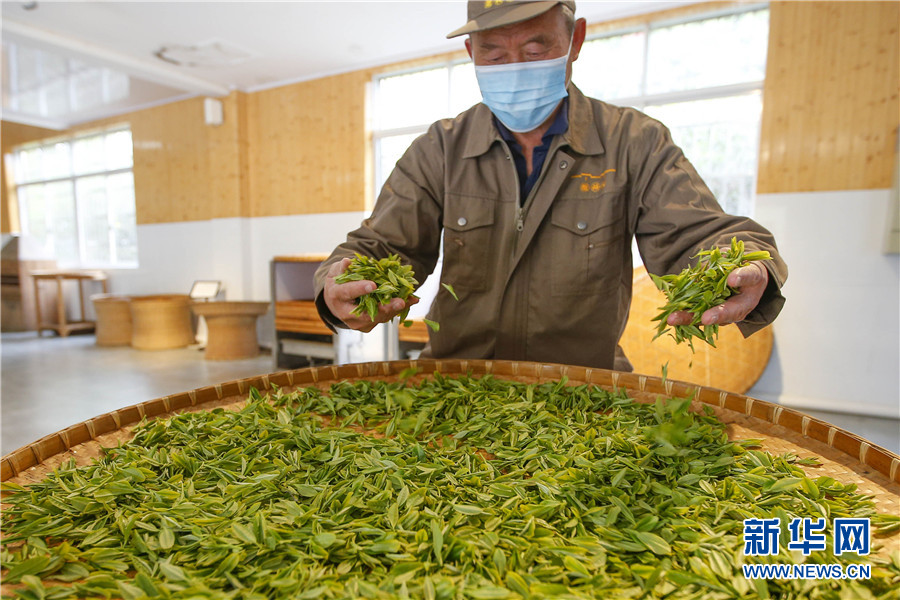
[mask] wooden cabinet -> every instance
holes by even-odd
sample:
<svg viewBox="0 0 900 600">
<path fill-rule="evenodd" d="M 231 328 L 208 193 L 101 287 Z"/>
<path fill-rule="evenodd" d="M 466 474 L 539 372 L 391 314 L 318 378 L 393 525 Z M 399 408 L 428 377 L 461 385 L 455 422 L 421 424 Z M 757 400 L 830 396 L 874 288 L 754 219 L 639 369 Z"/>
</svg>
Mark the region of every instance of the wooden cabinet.
<svg viewBox="0 0 900 600">
<path fill-rule="evenodd" d="M 319 265 L 326 259 L 328 255 L 297 255 L 293 256 L 277 256 L 272 259 L 270 267 L 272 298 L 274 302 L 275 334 L 273 353 L 276 369 L 295 368 L 308 365 L 317 360 L 334 362 L 336 355 L 334 333 L 320 320 L 314 301 L 314 274 Z"/>
<path fill-rule="evenodd" d="M 424 321 L 420 320 L 414 319 L 411 326 L 407 327 L 399 325 L 398 338 L 400 342 L 406 342 L 423 345 L 428 342 L 429 338 L 428 327 Z"/>
<path fill-rule="evenodd" d="M 388 360 L 408 356 L 410 352 L 419 352 L 428 340 L 428 328 L 422 320 L 414 319 L 411 327 L 398 326 L 396 319 L 388 326 L 381 326 L 361 339 L 354 338 L 349 330 L 342 330 L 342 341 L 320 320 L 314 300 L 314 273 L 328 255 L 275 256 L 271 262 L 271 289 L 275 315 L 273 353 L 276 369 L 295 368 L 306 366 L 316 361 L 340 363 L 364 360 Z M 430 304 L 432 296 L 427 294 L 422 300 Z"/>
<path fill-rule="evenodd" d="M 332 335 L 331 331 L 319 317 L 314 301 L 308 300 L 282 300 L 275 303 L 275 326 L 278 331 L 305 333 L 320 335 Z"/>
<path fill-rule="evenodd" d="M 4 234 L 2 250 L 0 250 L 0 331 L 7 332 L 35 331 L 38 327 L 34 294 L 34 282 L 30 272 L 36 270 L 57 268 L 56 260 L 21 260 L 19 250 L 19 236 Z M 53 314 L 57 307 L 56 290 L 51 287 L 41 293 L 40 307 L 44 314 Z"/>
</svg>

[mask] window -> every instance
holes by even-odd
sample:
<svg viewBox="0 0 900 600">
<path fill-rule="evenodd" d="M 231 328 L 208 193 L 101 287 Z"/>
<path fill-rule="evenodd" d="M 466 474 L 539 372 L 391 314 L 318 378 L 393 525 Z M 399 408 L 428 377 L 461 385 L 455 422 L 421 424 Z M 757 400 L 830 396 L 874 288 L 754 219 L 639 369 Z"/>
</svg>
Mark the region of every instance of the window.
<svg viewBox="0 0 900 600">
<path fill-rule="evenodd" d="M 376 196 L 399 159 L 414 139 L 426 131 L 432 123 L 442 118 L 455 116 L 482 100 L 470 59 L 460 59 L 422 70 L 376 76 L 373 112 L 374 131 L 375 183 Z"/>
<path fill-rule="evenodd" d="M 674 140 L 683 150 L 726 211 L 733 214 L 752 215 L 755 190 L 763 87 L 768 36 L 768 9 L 759 6 L 688 21 L 650 24 L 639 29 L 588 38 L 573 68 L 573 80 L 585 94 L 619 105 L 632 106 L 663 122 L 670 130 Z"/>
<path fill-rule="evenodd" d="M 424 133 L 433 122 L 441 118 L 457 115 L 482 100 L 470 59 L 461 59 L 425 69 L 375 77 L 373 121 L 375 125 L 373 133 L 375 162 L 374 179 L 376 197 L 399 159 L 415 138 Z M 411 307 L 409 318 L 416 319 L 424 317 L 438 289 L 443 258 L 441 253 L 433 273 L 424 280 L 416 294 L 425 301 Z"/>
<path fill-rule="evenodd" d="M 116 129 L 19 147 L 14 154 L 14 172 L 22 233 L 44 249 L 46 255 L 55 257 L 60 267 L 108 268 L 113 267 L 136 267 L 138 262 L 133 173 L 132 132 L 127 128 Z"/>
<path fill-rule="evenodd" d="M 673 136 L 728 213 L 752 215 L 755 190 L 759 135 L 768 33 L 768 8 L 758 5 L 681 21 L 652 23 L 643 27 L 589 37 L 573 67 L 573 80 L 586 95 L 619 105 L 635 107 L 667 124 Z M 481 100 L 471 63 L 468 59 L 437 65 L 421 70 L 376 76 L 373 110 L 376 197 L 392 168 L 411 142 L 437 119 L 456 115 Z"/>
</svg>

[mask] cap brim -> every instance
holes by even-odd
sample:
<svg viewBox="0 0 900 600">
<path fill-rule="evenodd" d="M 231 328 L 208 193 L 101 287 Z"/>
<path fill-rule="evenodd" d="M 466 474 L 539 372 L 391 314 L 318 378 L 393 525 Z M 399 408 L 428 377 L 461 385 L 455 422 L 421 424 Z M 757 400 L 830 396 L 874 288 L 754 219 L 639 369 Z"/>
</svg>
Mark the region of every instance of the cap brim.
<svg viewBox="0 0 900 600">
<path fill-rule="evenodd" d="M 561 2 L 557 0 L 550 1 L 520 2 L 505 6 L 495 11 L 490 12 L 470 21 L 460 28 L 446 35 L 448 39 L 462 35 L 514 24 L 539 16 Z"/>
</svg>

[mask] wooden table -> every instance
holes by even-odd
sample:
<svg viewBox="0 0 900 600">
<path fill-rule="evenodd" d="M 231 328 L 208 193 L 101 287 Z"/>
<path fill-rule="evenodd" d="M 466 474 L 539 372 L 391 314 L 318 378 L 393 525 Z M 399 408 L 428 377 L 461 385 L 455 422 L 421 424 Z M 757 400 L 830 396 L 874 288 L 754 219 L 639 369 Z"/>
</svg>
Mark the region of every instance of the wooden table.
<svg viewBox="0 0 900 600">
<path fill-rule="evenodd" d="M 108 293 L 107 276 L 103 271 L 91 270 L 39 270 L 31 272 L 34 283 L 34 292 L 36 312 L 37 329 L 39 337 L 44 330 L 56 331 L 62 337 L 68 336 L 70 332 L 80 330 L 93 330 L 96 322 L 87 320 L 83 286 L 83 281 L 97 281 L 101 282 L 103 293 Z M 57 323 L 45 322 L 41 312 L 40 289 L 40 281 L 56 281 L 57 291 Z M 81 316 L 80 320 L 69 322 L 66 317 L 65 297 L 63 291 L 63 283 L 67 280 L 77 281 L 78 285 Z"/>
<path fill-rule="evenodd" d="M 257 318 L 267 312 L 270 302 L 213 301 L 215 302 L 196 302 L 191 306 L 194 313 L 205 318 L 208 329 L 208 337 L 205 358 L 209 360 L 233 360 L 256 357 L 259 353 L 259 346 L 256 327 Z"/>
</svg>

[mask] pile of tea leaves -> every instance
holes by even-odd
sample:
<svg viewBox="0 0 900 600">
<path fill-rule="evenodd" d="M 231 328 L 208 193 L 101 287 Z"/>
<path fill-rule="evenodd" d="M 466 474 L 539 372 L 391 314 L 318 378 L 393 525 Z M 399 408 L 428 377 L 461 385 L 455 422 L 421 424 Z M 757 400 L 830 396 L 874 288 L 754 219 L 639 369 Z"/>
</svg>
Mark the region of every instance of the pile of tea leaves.
<svg viewBox="0 0 900 600">
<path fill-rule="evenodd" d="M 660 291 L 664 293 L 667 301 L 665 305 L 659 308 L 660 312 L 652 321 L 658 321 L 657 330 L 653 340 L 667 333 L 679 344 L 686 341 L 693 354 L 694 350 L 693 339 L 699 338 L 714 348 L 718 336 L 719 324 L 702 325 L 702 316 L 706 311 L 721 304 L 738 291 L 727 284 L 728 278 L 732 271 L 758 261 L 771 260 L 770 252 L 766 251 L 745 252 L 744 242 L 733 237 L 729 249 L 715 248 L 701 251 L 693 257 L 698 259 L 696 265 L 683 269 L 680 273 L 658 276 L 650 272 L 650 277 Z M 669 326 L 667 317 L 676 312 L 688 312 L 693 316 L 689 324 Z"/>
<path fill-rule="evenodd" d="M 897 532 L 898 518 L 876 515 L 872 501 L 829 477 L 808 476 L 800 465 L 814 469 L 811 461 L 759 452 L 752 441 L 730 442 L 723 424 L 710 414 L 691 412 L 688 398 L 645 404 L 590 386 L 512 383 L 487 376 L 450 378 L 436 374 L 419 382 L 342 382 L 325 392 L 312 388 L 264 396 L 254 390 L 243 409 L 188 413 L 139 425 L 132 441 L 110 449 L 89 467 L 69 464 L 27 488 L 4 484 L 2 539 L 3 594 L 28 598 L 295 598 L 422 598 L 426 599 L 573 598 L 894 598 L 900 582 L 900 560 L 832 553 L 832 548 L 805 556 L 782 547 L 778 556 L 743 556 L 743 519 L 779 517 L 786 523 L 795 517 L 870 517 L 881 534 Z M 752 562 L 872 564 L 870 580 L 747 580 L 740 566 Z"/>
<path fill-rule="evenodd" d="M 373 322 L 376 322 L 379 306 L 390 303 L 395 297 L 406 301 L 411 296 L 419 283 L 415 278 L 411 265 L 403 265 L 399 257 L 393 254 L 381 259 L 376 259 L 356 253 L 344 272 L 335 278 L 335 283 L 342 284 L 354 281 L 373 281 L 376 285 L 375 290 L 357 298 L 357 305 L 350 313 L 354 315 L 361 315 L 365 312 Z M 399 314 L 399 322 L 407 327 L 413 324 L 407 318 L 410 307 L 406 307 Z"/>
</svg>

